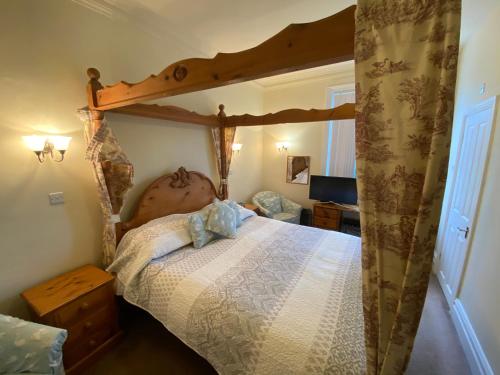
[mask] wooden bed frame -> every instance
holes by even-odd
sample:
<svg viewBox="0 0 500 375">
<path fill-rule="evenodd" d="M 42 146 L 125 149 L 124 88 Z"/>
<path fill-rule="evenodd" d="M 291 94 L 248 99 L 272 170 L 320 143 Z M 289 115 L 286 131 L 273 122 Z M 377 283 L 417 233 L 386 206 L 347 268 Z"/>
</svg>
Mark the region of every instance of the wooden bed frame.
<svg viewBox="0 0 500 375">
<path fill-rule="evenodd" d="M 215 198 L 220 198 L 214 185 L 210 178 L 199 172 L 193 171 L 186 171 L 185 167 L 181 167 L 174 173 L 165 175 L 158 178 L 146 188 L 138 203 L 132 218 L 128 221 L 116 224 L 116 239 L 118 244 L 127 231 L 138 227 L 154 219 L 173 214 L 188 213 L 200 210 L 200 209 L 213 202 Z"/>
<path fill-rule="evenodd" d="M 92 119 L 92 127 L 95 133 L 101 125 L 105 110 L 123 114 L 182 122 L 220 128 L 220 175 L 224 198 L 228 197 L 226 167 L 227 163 L 226 136 L 224 128 L 229 127 L 262 125 L 354 119 L 354 103 L 348 103 L 332 109 L 290 109 L 259 116 L 247 114 L 228 116 L 224 113 L 224 106 L 220 105 L 218 114 L 203 115 L 179 107 L 139 103 L 143 101 L 198 91 L 271 76 L 350 60 L 354 58 L 355 6 L 351 6 L 331 16 L 311 23 L 293 24 L 254 48 L 234 53 L 219 53 L 213 59 L 194 58 L 175 62 L 156 75 L 152 75 L 138 83 L 119 82 L 113 85 L 104 87 L 99 81 L 100 73 L 96 68 L 90 68 L 86 71 L 90 79 L 87 85 L 87 99 Z"/>
</svg>

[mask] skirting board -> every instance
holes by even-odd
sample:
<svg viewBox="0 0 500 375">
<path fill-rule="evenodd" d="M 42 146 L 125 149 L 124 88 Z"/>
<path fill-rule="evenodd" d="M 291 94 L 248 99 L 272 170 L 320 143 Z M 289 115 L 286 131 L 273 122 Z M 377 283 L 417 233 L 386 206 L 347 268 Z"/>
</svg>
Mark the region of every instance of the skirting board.
<svg viewBox="0 0 500 375">
<path fill-rule="evenodd" d="M 468 362 L 473 374 L 482 375 L 495 375 L 482 348 L 460 299 L 455 299 L 451 312 L 451 316 L 467 358 Z"/>
</svg>

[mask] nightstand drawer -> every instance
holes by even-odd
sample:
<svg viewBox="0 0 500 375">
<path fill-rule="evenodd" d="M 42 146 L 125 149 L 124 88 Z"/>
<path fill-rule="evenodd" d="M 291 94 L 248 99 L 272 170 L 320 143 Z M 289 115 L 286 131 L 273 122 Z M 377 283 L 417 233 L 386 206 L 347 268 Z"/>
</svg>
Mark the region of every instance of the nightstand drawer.
<svg viewBox="0 0 500 375">
<path fill-rule="evenodd" d="M 330 218 L 314 217 L 313 223 L 314 225 L 322 228 L 331 229 L 338 229 L 339 227 L 339 217 L 338 217 L 334 219 Z"/>
<path fill-rule="evenodd" d="M 73 326 L 104 306 L 109 304 L 113 299 L 113 294 L 112 285 L 109 283 L 98 288 L 60 308 L 54 312 L 55 319 L 61 327 L 66 328 Z"/>
<path fill-rule="evenodd" d="M 314 210 L 314 215 L 315 217 L 328 218 L 337 220 L 338 219 L 340 215 L 338 210 L 337 209 L 333 209 L 321 207 L 315 207 Z"/>
<path fill-rule="evenodd" d="M 70 368 L 76 364 L 77 362 L 86 357 L 113 336 L 114 332 L 113 326 L 110 324 L 101 329 L 79 340 L 68 342 L 63 346 L 63 360 L 66 368 Z"/>
<path fill-rule="evenodd" d="M 114 323 L 114 306 L 108 305 L 94 313 L 88 317 L 85 318 L 81 321 L 75 325 L 67 328 L 68 332 L 68 336 L 66 344 L 70 344 L 76 340 L 81 341 L 95 333 L 106 329 L 106 327 L 111 327 Z"/>
</svg>

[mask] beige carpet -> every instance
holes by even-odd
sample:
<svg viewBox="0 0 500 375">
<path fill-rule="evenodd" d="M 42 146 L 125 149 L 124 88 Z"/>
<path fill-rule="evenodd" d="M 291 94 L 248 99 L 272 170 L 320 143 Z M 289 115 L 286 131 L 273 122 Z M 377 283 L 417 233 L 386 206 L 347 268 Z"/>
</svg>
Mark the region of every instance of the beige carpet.
<svg viewBox="0 0 500 375">
<path fill-rule="evenodd" d="M 158 322 L 144 312 L 129 307 L 124 310 L 124 326 L 127 333 L 123 341 L 106 354 L 86 371 L 85 375 L 135 375 L 139 374 L 144 375 L 155 374 L 182 375 L 215 374 L 213 368 L 202 358 L 192 351 L 164 328 L 162 324 Z M 436 279 L 432 278 L 421 322 L 407 375 L 469 375 L 470 373 L 465 357 L 449 315 L 446 303 Z"/>
</svg>

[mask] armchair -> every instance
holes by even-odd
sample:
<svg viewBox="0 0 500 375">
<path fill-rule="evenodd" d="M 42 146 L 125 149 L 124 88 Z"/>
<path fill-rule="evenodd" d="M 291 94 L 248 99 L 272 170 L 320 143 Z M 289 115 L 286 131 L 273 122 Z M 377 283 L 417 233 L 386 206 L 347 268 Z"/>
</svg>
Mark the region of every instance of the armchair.
<svg viewBox="0 0 500 375">
<path fill-rule="evenodd" d="M 302 207 L 298 204 L 286 198 L 282 195 L 278 193 L 270 191 L 264 191 L 256 194 L 252 199 L 252 203 L 257 206 L 264 215 L 270 218 L 291 223 L 299 224 Z"/>
<path fill-rule="evenodd" d="M 26 374 L 49 375 L 63 375 L 64 371 L 62 359 L 63 356 L 62 347 L 67 337 L 67 330 L 56 328 L 26 321 L 13 317 L 0 314 L 0 374 L 14 374 L 21 373 Z"/>
</svg>

